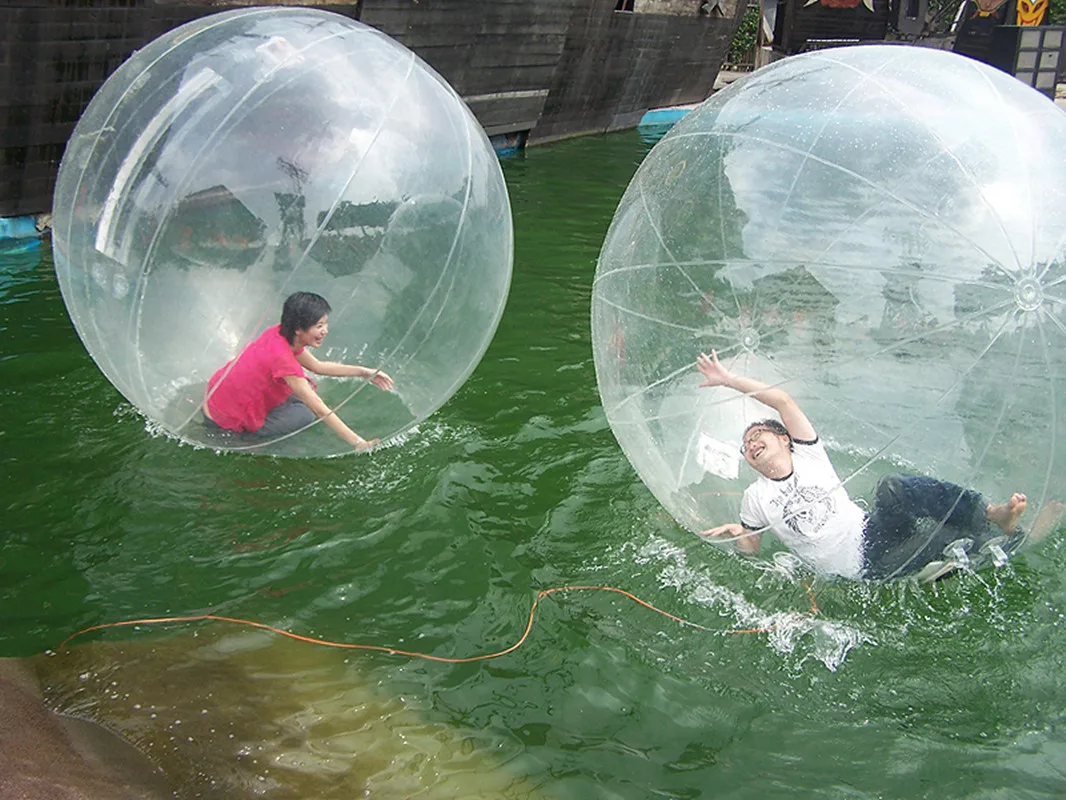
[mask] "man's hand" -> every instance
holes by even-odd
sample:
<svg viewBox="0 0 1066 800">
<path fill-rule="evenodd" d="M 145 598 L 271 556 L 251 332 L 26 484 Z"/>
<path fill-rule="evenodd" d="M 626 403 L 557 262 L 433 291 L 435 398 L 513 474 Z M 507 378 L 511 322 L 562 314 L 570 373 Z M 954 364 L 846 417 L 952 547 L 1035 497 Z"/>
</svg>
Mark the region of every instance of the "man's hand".
<svg viewBox="0 0 1066 800">
<path fill-rule="evenodd" d="M 777 412 L 790 436 L 795 440 L 810 442 L 818 438 L 811 423 L 791 396 L 784 390 L 744 376 L 735 375 L 720 364 L 716 351 L 712 349 L 710 358 L 702 352 L 697 359 L 697 368 L 706 378 L 700 387 L 725 386 L 750 397 Z"/>
<path fill-rule="evenodd" d="M 744 527 L 739 523 L 729 523 L 699 532 L 700 536 L 706 538 L 716 538 L 724 536 L 728 536 L 732 538 L 739 538 L 744 532 Z"/>
<path fill-rule="evenodd" d="M 728 537 L 728 541 L 734 543 L 739 551 L 748 555 L 757 555 L 761 546 L 761 532 L 749 530 L 739 523 L 728 523 L 698 533 L 703 538 L 715 538 Z"/>
<path fill-rule="evenodd" d="M 703 353 L 698 356 L 696 364 L 697 368 L 706 379 L 700 387 L 728 386 L 734 377 L 727 369 L 720 364 L 716 351 L 712 349 L 710 357 Z"/>
</svg>

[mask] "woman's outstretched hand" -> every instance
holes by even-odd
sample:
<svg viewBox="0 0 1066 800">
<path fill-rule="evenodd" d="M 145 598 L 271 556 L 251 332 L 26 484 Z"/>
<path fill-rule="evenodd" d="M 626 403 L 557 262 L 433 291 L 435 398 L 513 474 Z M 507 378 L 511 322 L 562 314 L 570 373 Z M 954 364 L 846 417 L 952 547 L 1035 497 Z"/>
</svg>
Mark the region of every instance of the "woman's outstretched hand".
<svg viewBox="0 0 1066 800">
<path fill-rule="evenodd" d="M 369 368 L 364 368 L 366 371 L 364 377 L 380 389 L 384 391 L 392 391 L 394 383 L 391 377 L 383 371 L 379 370 L 373 370 Z"/>
</svg>

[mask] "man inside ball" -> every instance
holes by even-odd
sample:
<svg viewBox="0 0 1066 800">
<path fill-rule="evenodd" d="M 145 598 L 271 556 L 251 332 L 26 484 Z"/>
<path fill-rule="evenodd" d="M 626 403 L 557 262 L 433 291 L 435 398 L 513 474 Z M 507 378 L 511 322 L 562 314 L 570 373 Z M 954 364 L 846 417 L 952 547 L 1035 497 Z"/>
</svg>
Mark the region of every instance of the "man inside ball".
<svg viewBox="0 0 1066 800">
<path fill-rule="evenodd" d="M 309 292 L 295 292 L 284 301 L 280 324 L 269 328 L 244 348 L 238 356 L 216 371 L 209 381 L 203 406 L 207 426 L 234 432 L 252 434 L 260 440 L 280 438 L 296 432 L 319 420 L 359 452 L 372 448 L 379 440 L 366 440 L 350 428 L 320 397 L 314 383 L 307 378 L 305 369 L 317 375 L 367 379 L 381 390 L 392 391 L 393 381 L 385 372 L 367 367 L 319 360 L 309 350 L 321 346 L 328 332 L 329 303 L 322 296 Z"/>
<path fill-rule="evenodd" d="M 739 522 L 723 524 L 701 532 L 701 536 L 718 539 L 728 537 L 743 554 L 758 553 L 763 532 L 770 529 L 794 554 L 817 572 L 849 578 L 889 578 L 919 572 L 936 563 L 949 571 L 960 565 L 932 560 L 944 558 L 943 549 L 950 541 L 967 537 L 982 543 L 1003 535 L 1018 543 L 1025 539 L 1019 524 L 1028 504 L 1025 494 L 1014 493 L 1003 503 L 989 503 L 976 491 L 923 475 L 886 475 L 878 482 L 872 511 L 868 514 L 850 499 L 809 419 L 787 391 L 731 372 L 722 365 L 713 349 L 710 356 L 700 353 L 695 366 L 704 377 L 702 387 L 725 387 L 751 397 L 776 412 L 780 419 L 768 419 L 750 424 L 744 432 L 740 453 L 760 477 L 743 492 Z M 933 534 L 918 524 L 925 519 L 933 522 Z M 1031 536 L 1039 534 L 1040 519 Z"/>
</svg>

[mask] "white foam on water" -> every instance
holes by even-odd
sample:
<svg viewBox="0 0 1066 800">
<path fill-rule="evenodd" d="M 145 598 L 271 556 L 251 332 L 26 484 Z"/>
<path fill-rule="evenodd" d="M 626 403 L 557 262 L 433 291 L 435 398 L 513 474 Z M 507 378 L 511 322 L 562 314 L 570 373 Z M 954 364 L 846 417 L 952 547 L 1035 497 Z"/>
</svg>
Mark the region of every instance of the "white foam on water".
<svg viewBox="0 0 1066 800">
<path fill-rule="evenodd" d="M 858 645 L 873 643 L 873 639 L 850 623 L 826 619 L 809 612 L 764 610 L 740 593 L 715 582 L 706 569 L 689 566 L 684 549 L 660 537 L 652 536 L 636 551 L 635 562 L 644 565 L 660 564 L 659 583 L 665 589 L 676 589 L 688 603 L 723 610 L 733 621 L 732 630 L 759 629 L 773 650 L 783 655 L 799 654 L 800 660 L 796 666 L 810 658 L 818 661 L 831 671 L 836 671 L 844 662 L 849 651 Z"/>
</svg>

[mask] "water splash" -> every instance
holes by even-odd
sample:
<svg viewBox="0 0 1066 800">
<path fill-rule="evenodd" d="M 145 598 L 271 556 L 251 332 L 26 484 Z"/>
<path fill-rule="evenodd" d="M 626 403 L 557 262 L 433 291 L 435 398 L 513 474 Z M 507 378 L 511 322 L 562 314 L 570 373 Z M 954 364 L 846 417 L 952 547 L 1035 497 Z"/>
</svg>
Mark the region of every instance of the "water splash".
<svg viewBox="0 0 1066 800">
<path fill-rule="evenodd" d="M 872 637 L 848 623 L 825 619 L 808 612 L 764 610 L 740 593 L 716 583 L 706 571 L 687 564 L 687 555 L 684 549 L 657 536 L 651 536 L 646 543 L 638 548 L 635 558 L 637 563 L 646 565 L 658 562 L 662 565 L 658 578 L 661 587 L 678 590 L 688 602 L 710 608 L 718 608 L 731 617 L 735 628 L 765 630 L 768 644 L 778 654 L 799 656 L 798 666 L 808 659 L 815 659 L 831 671 L 836 671 L 844 662 L 849 651 L 856 646 L 875 643 Z M 796 567 L 783 558 L 764 568 L 766 572 L 792 579 Z"/>
</svg>

